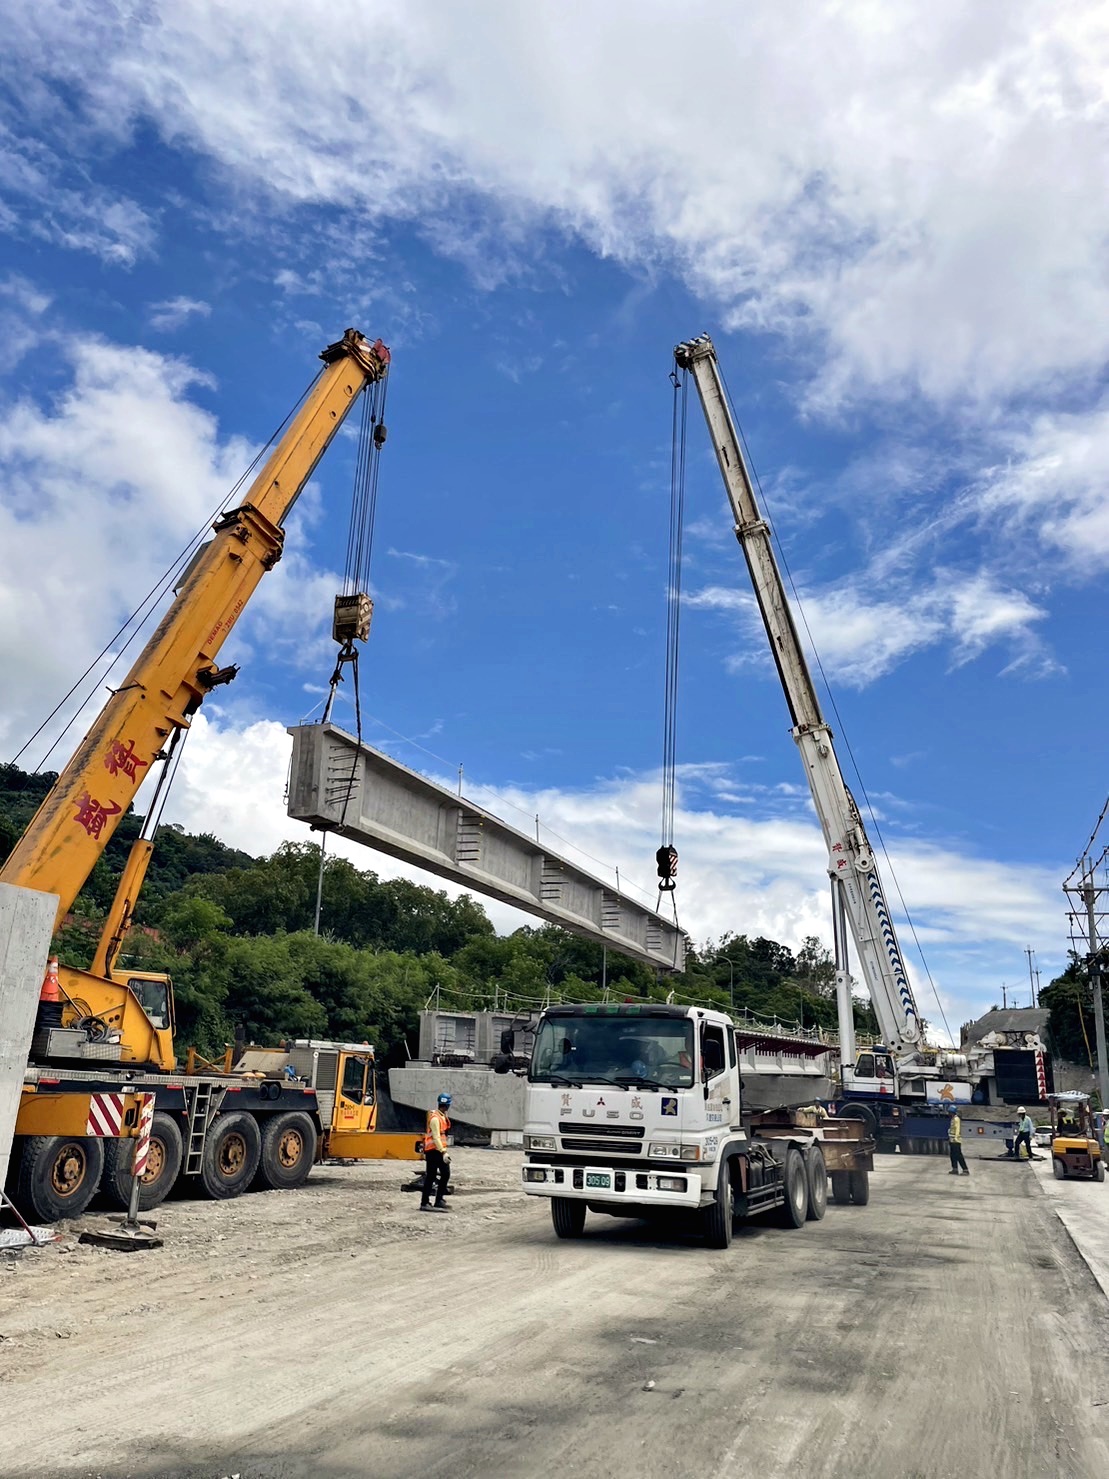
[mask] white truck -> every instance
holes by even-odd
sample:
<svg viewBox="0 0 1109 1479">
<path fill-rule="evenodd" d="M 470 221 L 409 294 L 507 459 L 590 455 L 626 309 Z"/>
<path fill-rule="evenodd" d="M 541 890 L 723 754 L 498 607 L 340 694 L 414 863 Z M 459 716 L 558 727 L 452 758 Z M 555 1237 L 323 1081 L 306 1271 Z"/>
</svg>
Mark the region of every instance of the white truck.
<svg viewBox="0 0 1109 1479">
<path fill-rule="evenodd" d="M 787 1229 L 824 1217 L 830 1176 L 834 1200 L 866 1205 L 874 1145 L 858 1121 L 825 1117 L 820 1111 L 789 1109 L 752 1114 L 745 1111 L 735 1025 L 725 1014 L 708 1009 L 644 1003 L 551 1006 L 542 1013 L 536 1033 L 525 1098 L 523 1191 L 550 1199 L 554 1230 L 561 1239 L 581 1236 L 587 1212 L 644 1218 L 683 1209 L 699 1217 L 706 1242 L 716 1249 L 730 1246 L 735 1220 L 772 1211 Z"/>
</svg>

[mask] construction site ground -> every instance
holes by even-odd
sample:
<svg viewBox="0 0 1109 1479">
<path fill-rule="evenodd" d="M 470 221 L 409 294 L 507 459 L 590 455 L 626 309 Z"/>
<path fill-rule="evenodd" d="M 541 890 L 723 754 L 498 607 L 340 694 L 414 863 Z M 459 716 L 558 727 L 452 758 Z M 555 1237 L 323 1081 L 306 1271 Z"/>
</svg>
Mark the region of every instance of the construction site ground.
<svg viewBox="0 0 1109 1479">
<path fill-rule="evenodd" d="M 408 1164 L 321 1168 L 301 1192 L 253 1194 L 226 1204 L 175 1199 L 159 1210 L 163 1249 L 122 1255 L 78 1246 L 72 1227 L 60 1243 L 0 1262 L 0 1473 L 11 1479 L 177 1479 L 346 1479 L 350 1476 L 568 1475 L 602 1479 L 621 1474 L 946 1479 L 982 1473 L 1080 1479 L 1109 1473 L 1109 1247 L 1066 1229 L 1107 1225 L 1109 1185 L 1044 1182 L 1044 1168 L 970 1157 L 971 1177 L 950 1177 L 945 1157 L 879 1157 L 868 1208 L 830 1206 L 825 1220 L 794 1232 L 756 1223 L 739 1229 L 730 1251 L 710 1252 L 690 1232 L 591 1216 L 581 1242 L 555 1241 L 546 1204 L 518 1193 L 519 1152 L 457 1149 L 451 1215 L 420 1214 Z"/>
</svg>

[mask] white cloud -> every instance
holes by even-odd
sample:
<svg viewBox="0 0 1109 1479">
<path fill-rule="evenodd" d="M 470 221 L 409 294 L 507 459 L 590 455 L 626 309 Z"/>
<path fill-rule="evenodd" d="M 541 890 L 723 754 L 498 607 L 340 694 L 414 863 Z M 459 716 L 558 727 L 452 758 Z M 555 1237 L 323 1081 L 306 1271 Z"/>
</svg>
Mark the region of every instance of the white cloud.
<svg viewBox="0 0 1109 1479">
<path fill-rule="evenodd" d="M 676 840 L 682 857 L 678 901 L 682 925 L 701 943 L 729 932 L 764 935 L 797 948 L 807 934 L 829 939 L 826 856 L 818 825 L 805 806 L 795 805 L 792 812 L 736 815 L 721 799 L 726 767 L 687 767 L 676 815 Z M 1057 961 L 1062 909 L 1055 873 L 1043 867 L 969 855 L 943 842 L 900 839 L 892 847 L 894 869 L 926 952 L 953 1031 L 992 1003 L 1000 973 L 1019 971 L 1025 946 L 1037 948 L 1046 971 Z M 254 854 L 270 853 L 282 841 L 318 840 L 284 813 L 284 797 L 291 742 L 281 725 L 267 721 L 237 728 L 200 714 L 188 743 L 167 817 L 193 830 L 214 830 L 225 842 Z M 529 789 L 517 785 L 465 786 L 466 794 L 513 825 L 531 828 L 538 813 L 541 838 L 595 875 L 615 882 L 615 867 L 625 888 L 648 901 L 655 899 L 652 876 L 660 803 L 660 778 L 647 775 L 604 780 L 583 790 Z M 439 880 L 341 839 L 330 839 L 328 847 L 385 877 L 403 876 L 457 893 Z M 910 932 L 902 925 L 902 944 L 924 1016 L 940 1024 L 934 997 L 916 958 Z M 488 910 L 501 931 L 532 921 L 517 910 L 490 903 Z M 901 913 L 888 869 L 886 888 L 896 915 Z"/>
<path fill-rule="evenodd" d="M 20 237 L 35 237 L 70 249 L 91 252 L 108 264 L 128 268 L 152 249 L 156 235 L 156 223 L 134 200 L 91 181 L 77 168 L 72 158 L 52 151 L 43 141 L 16 137 L 0 123 L 0 228 Z"/>
<path fill-rule="evenodd" d="M 737 8 L 724 0 L 677 9 L 659 0 L 614 0 L 606 6 L 491 0 L 472 6 L 338 3 L 310 16 L 295 0 L 245 0 L 233 8 L 192 0 L 122 18 L 104 7 L 37 0 L 18 9 L 6 41 L 12 67 L 76 87 L 101 130 L 118 139 L 140 119 L 216 161 L 236 184 L 287 200 L 347 206 L 369 220 L 392 216 L 434 224 L 439 249 L 469 252 L 509 240 L 522 265 L 530 262 L 528 226 L 542 221 L 579 234 L 597 251 L 639 266 L 674 265 L 738 324 L 801 336 L 824 351 L 808 397 L 813 405 L 834 406 L 864 393 L 986 400 L 1096 371 L 1109 352 L 1109 285 L 1102 256 L 1109 216 L 1103 173 L 1109 14 L 1096 0 L 1013 0 L 1005 6 L 904 0 L 894 19 L 881 4 L 767 3 Z M 496 206 L 498 220 L 468 207 L 474 198 Z"/>
<path fill-rule="evenodd" d="M 1036 636 L 1034 628 L 1048 613 L 1022 592 L 1000 585 L 986 570 L 967 575 L 937 569 L 928 583 L 850 578 L 838 585 L 800 592 L 801 640 L 808 651 L 810 634 L 826 674 L 850 686 L 863 687 L 879 679 L 916 652 L 945 642 L 956 666 L 978 657 L 991 645 L 1005 641 L 1014 653 L 1008 667 L 1042 676 L 1059 668 Z M 710 585 L 683 597 L 689 608 L 737 614 L 745 646 L 729 660 L 733 669 L 749 666 L 771 668 L 768 644 L 753 593 Z M 873 598 L 868 591 L 881 588 L 894 592 L 890 599 Z"/>
<path fill-rule="evenodd" d="M 206 317 L 210 315 L 211 309 L 207 302 L 183 296 L 177 297 L 151 305 L 149 322 L 152 329 L 161 332 L 171 332 L 183 326 L 191 316 Z"/>
<path fill-rule="evenodd" d="M 0 638 L 0 664 L 5 674 L 5 700 L 0 716 L 0 745 L 8 755 L 19 747 L 80 670 L 140 603 L 161 571 L 168 570 L 210 520 L 255 452 L 241 437 L 224 433 L 213 416 L 189 397 L 207 378 L 182 359 L 88 337 L 38 330 L 54 344 L 73 377 L 49 403 L 25 397 L 0 402 Z M 313 565 L 306 553 L 316 500 L 311 486 L 287 523 L 289 551 L 262 585 L 232 640 L 237 660 L 259 647 L 321 675 L 330 659 L 329 622 L 338 577 Z M 27 755 L 34 763 L 57 732 L 59 719 Z M 151 627 L 124 658 L 129 665 Z M 106 682 L 106 661 L 95 672 Z M 166 594 L 151 610 L 165 610 Z"/>
<path fill-rule="evenodd" d="M 1028 427 L 1009 434 L 1006 460 L 986 471 L 976 491 L 976 507 L 984 521 L 1001 519 L 1012 533 L 1030 535 L 1042 560 L 1045 546 L 1056 568 L 1060 559 L 1078 575 L 1088 575 L 1106 569 L 1109 558 L 1109 403 L 1080 412 L 1041 415 Z"/>
</svg>

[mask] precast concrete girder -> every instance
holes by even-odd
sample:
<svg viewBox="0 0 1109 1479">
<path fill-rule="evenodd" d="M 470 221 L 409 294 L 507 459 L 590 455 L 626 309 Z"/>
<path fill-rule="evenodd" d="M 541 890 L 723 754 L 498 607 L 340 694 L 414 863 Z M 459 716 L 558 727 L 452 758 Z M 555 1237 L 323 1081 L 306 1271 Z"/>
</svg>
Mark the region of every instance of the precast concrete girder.
<svg viewBox="0 0 1109 1479">
<path fill-rule="evenodd" d="M 501 900 L 624 954 L 668 971 L 684 969 L 685 933 L 654 910 L 600 880 L 469 800 L 440 786 L 329 723 L 292 727 L 293 747 L 288 808 L 290 817 L 364 844 L 482 894 Z"/>
</svg>

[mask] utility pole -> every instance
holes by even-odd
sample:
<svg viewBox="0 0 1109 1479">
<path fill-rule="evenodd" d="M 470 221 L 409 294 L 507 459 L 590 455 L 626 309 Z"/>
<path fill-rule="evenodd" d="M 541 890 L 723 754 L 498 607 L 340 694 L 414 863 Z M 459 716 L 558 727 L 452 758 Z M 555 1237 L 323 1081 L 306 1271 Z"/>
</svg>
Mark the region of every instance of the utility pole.
<svg viewBox="0 0 1109 1479">
<path fill-rule="evenodd" d="M 1096 1038 L 1096 1065 L 1102 1108 L 1109 1108 L 1109 1062 L 1107 1058 L 1102 981 L 1104 963 L 1099 938 L 1100 897 L 1107 889 L 1095 885 L 1096 864 L 1088 856 L 1081 859 L 1081 883 L 1064 885 L 1067 895 L 1074 895 L 1081 901 L 1083 918 L 1076 912 L 1072 917 L 1077 928 L 1084 922 L 1087 947 L 1086 963 L 1092 987 Z"/>
<path fill-rule="evenodd" d="M 1033 963 L 1034 949 L 1028 947 L 1024 952 L 1028 960 L 1029 976 L 1031 995 L 1031 1006 L 1035 1008 L 1038 1004 L 1036 985 Z"/>
<path fill-rule="evenodd" d="M 1007 1010 L 1007 983 L 1003 982 L 1002 984 L 1003 1010 Z"/>
</svg>

